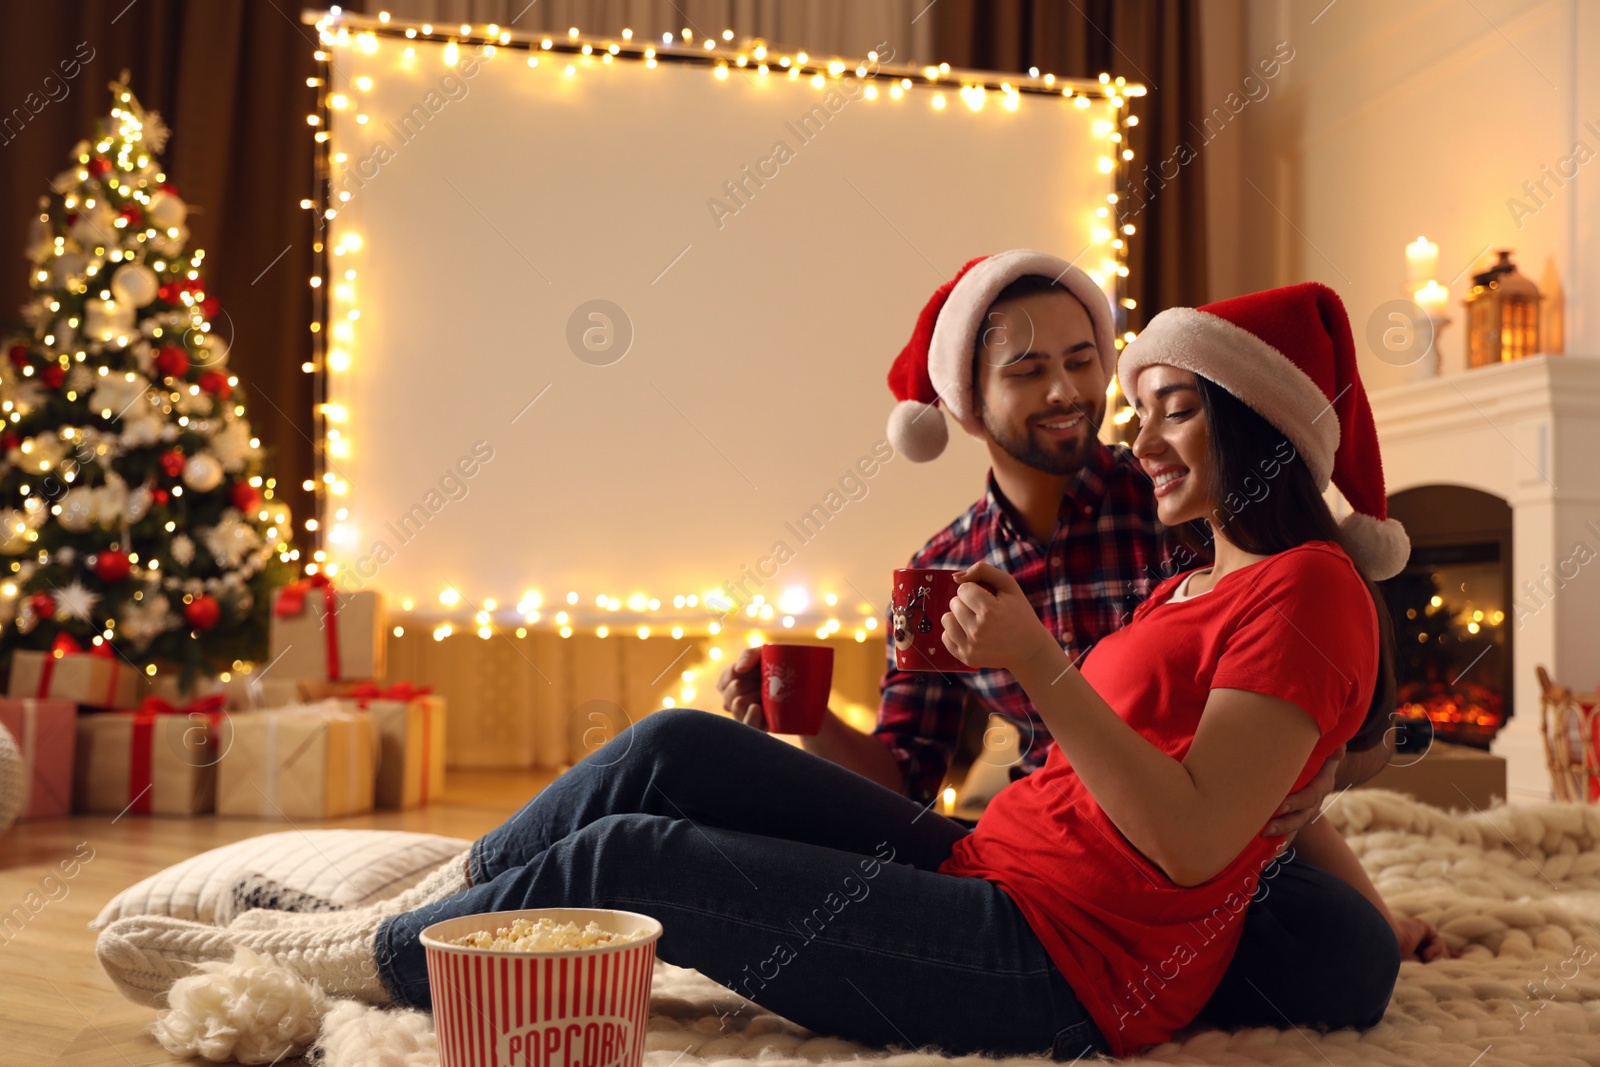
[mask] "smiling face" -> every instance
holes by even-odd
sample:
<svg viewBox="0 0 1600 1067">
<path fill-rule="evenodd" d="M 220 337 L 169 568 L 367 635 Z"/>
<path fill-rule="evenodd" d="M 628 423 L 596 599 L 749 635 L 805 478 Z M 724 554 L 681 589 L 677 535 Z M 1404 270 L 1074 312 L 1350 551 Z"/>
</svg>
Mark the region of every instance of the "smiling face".
<svg viewBox="0 0 1600 1067">
<path fill-rule="evenodd" d="M 975 383 L 981 421 L 994 443 L 1022 464 L 1052 474 L 1071 474 L 1083 468 L 1106 412 L 1106 377 L 1094 343 L 1092 322 L 1085 307 L 1067 291 L 1057 290 L 1017 297 L 992 306 L 981 328 Z"/>
<path fill-rule="evenodd" d="M 1167 365 L 1156 364 L 1145 368 L 1137 377 L 1134 407 L 1142 423 L 1131 450 L 1153 482 L 1159 521 L 1170 527 L 1211 515 L 1215 501 L 1211 486 L 1210 433 L 1194 373 Z"/>
</svg>

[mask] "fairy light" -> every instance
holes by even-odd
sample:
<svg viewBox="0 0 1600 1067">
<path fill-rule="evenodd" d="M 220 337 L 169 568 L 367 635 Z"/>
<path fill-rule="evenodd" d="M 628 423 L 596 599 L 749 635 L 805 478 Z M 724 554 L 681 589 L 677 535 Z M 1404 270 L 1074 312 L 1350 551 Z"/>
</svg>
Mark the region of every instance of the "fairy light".
<svg viewBox="0 0 1600 1067">
<path fill-rule="evenodd" d="M 773 53 L 765 41 L 748 39 L 722 52 L 717 46 L 737 40 L 732 29 L 702 36 L 689 27 L 661 33 L 658 42 L 624 27 L 620 38 L 593 39 L 572 25 L 561 35 L 519 33 L 496 24 L 439 28 L 430 23 L 407 23 L 386 11 L 370 17 L 336 8 L 317 17 L 316 74 L 305 81 L 317 94 L 317 105 L 305 118 L 318 149 L 317 195 L 300 203 L 326 221 L 326 237 L 313 242 L 314 266 L 308 281 L 313 304 L 313 352 L 302 368 L 311 375 L 323 448 L 316 450 L 314 476 L 307 480 L 319 517 L 349 496 L 351 486 L 327 464 L 349 458 L 360 443 L 351 438 L 349 407 L 328 394 L 362 356 L 360 259 L 365 253 L 361 237 L 345 228 L 338 209 L 348 198 L 337 186 L 360 153 L 335 146 L 330 131 L 335 127 L 354 129 L 374 110 L 366 99 L 382 81 L 385 61 L 401 71 L 415 69 L 421 44 L 436 47 L 441 65 L 456 70 L 472 48 L 487 58 L 497 48 L 525 52 L 527 77 L 596 77 L 604 64 L 633 62 L 652 70 L 667 62 L 697 66 L 721 82 L 736 72 L 749 79 L 780 71 L 825 90 L 830 80 L 859 78 L 864 99 L 892 106 L 923 90 L 933 111 L 950 112 L 950 93 L 967 106 L 953 110 L 1003 121 L 1023 107 L 1054 101 L 1092 112 L 1090 130 L 1101 151 L 1090 155 L 1097 173 L 1108 176 L 1116 190 L 1128 186 L 1135 153 L 1126 135 L 1140 120 L 1128 112 L 1130 100 L 1146 96 L 1146 87 L 1103 72 L 1094 80 L 1066 78 L 1032 67 L 1024 75 L 977 79 L 968 71 L 952 77 L 950 63 L 891 69 L 874 52 L 861 59 Z M 738 605 L 748 610 L 722 611 L 700 596 L 676 594 L 671 598 L 672 618 L 655 617 L 661 634 L 721 633 L 725 619 L 747 625 L 813 626 L 826 639 L 843 633 L 861 642 L 878 629 L 876 615 L 867 611 L 846 631 L 838 619 L 818 620 L 807 613 L 819 601 L 807 593 L 800 603 Z M 1138 305 L 1124 294 L 1129 238 L 1138 232 L 1113 191 L 1087 228 L 1102 254 L 1085 267 L 1096 283 L 1112 291 L 1120 319 Z M 374 56 L 377 66 L 348 77 L 339 72 L 340 52 Z M 662 611 L 663 598 L 629 594 L 626 605 L 633 614 Z M 526 596 L 516 607 L 523 625 L 540 622 L 539 601 Z M 566 638 L 581 620 L 564 610 L 546 623 Z M 307 531 L 332 543 L 332 525 L 308 518 Z M 597 610 L 619 613 L 622 600 L 601 593 Z M 450 589 L 440 594 L 441 607 L 456 608 L 460 594 Z M 629 626 L 642 636 L 656 628 L 635 620 Z M 558 52 L 559 63 L 541 64 L 539 55 Z M 1123 328 L 1115 339 L 1119 349 L 1134 332 Z M 579 604 L 576 590 L 566 594 L 568 608 Z M 838 598 L 830 592 L 823 600 L 833 610 Z M 602 637 L 610 628 L 589 623 Z"/>
</svg>

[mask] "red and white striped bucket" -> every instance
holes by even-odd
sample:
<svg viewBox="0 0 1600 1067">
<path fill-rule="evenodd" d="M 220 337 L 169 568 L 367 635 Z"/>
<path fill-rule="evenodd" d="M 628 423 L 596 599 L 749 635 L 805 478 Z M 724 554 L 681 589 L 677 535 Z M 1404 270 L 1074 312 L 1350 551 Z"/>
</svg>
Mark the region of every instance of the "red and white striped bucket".
<svg viewBox="0 0 1600 1067">
<path fill-rule="evenodd" d="M 656 944 L 663 931 L 660 921 L 639 913 L 603 909 L 555 908 L 475 914 L 425 927 L 420 936 L 425 949 L 441 1067 L 642 1067 Z M 490 950 L 452 944 L 463 935 L 508 927 L 518 918 L 576 924 L 580 930 L 592 921 L 611 933 L 645 935 L 617 946 L 548 951 Z"/>
</svg>

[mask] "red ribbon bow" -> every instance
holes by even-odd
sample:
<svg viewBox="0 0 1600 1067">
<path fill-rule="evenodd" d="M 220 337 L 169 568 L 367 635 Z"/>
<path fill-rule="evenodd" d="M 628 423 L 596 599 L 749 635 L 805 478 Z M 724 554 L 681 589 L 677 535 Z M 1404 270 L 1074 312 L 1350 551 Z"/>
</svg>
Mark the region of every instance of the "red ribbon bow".
<svg viewBox="0 0 1600 1067">
<path fill-rule="evenodd" d="M 128 785 L 129 811 L 147 815 L 151 809 L 151 795 L 153 791 L 153 739 L 154 725 L 158 716 L 180 714 L 192 717 L 202 715 L 206 717 L 208 738 L 215 738 L 219 730 L 225 699 L 223 694 L 215 694 L 178 707 L 155 695 L 148 695 L 134 713 Z"/>
<path fill-rule="evenodd" d="M 365 710 L 369 701 L 374 699 L 407 702 L 416 697 L 431 693 L 431 686 L 419 686 L 409 681 L 397 681 L 385 689 L 372 682 L 362 683 L 340 694 L 340 698 L 355 700 L 360 709 Z"/>
<path fill-rule="evenodd" d="M 89 655 L 108 659 L 110 663 L 108 690 L 105 699 L 100 706 L 111 707 L 115 705 L 119 666 L 116 655 L 108 642 L 103 641 L 97 644 L 92 644 L 86 652 L 69 633 L 64 631 L 57 634 L 42 666 L 36 699 L 48 699 L 56 660 L 69 655 Z"/>
<path fill-rule="evenodd" d="M 283 588 L 279 593 L 274 606 L 274 614 L 280 617 L 297 616 L 304 610 L 306 598 L 314 587 L 322 590 L 324 604 L 323 625 L 326 643 L 325 656 L 328 680 L 336 682 L 340 677 L 340 666 L 336 617 L 337 609 L 337 596 L 330 578 L 324 573 L 318 573 L 308 578 L 291 583 Z"/>
</svg>

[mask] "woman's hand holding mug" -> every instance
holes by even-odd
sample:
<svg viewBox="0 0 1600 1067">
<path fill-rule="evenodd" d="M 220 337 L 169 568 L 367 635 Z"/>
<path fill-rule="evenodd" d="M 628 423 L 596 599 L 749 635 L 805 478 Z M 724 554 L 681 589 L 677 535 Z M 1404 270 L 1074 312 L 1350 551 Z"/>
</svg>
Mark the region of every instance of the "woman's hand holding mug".
<svg viewBox="0 0 1600 1067">
<path fill-rule="evenodd" d="M 944 646 L 962 661 L 973 667 L 1014 669 L 1041 655 L 1061 652 L 1061 645 L 1039 619 L 1030 601 L 1010 574 L 986 562 L 979 562 L 957 574 L 957 594 L 942 617 Z"/>
</svg>

